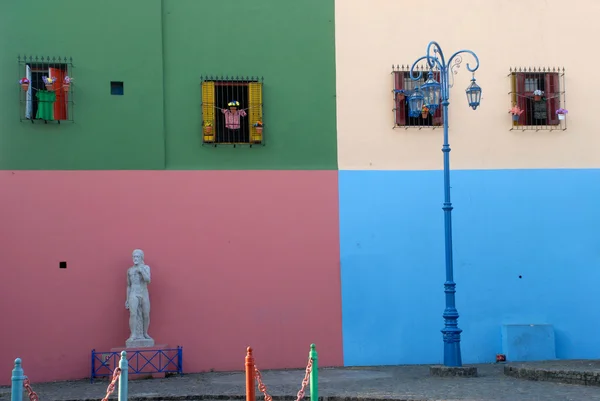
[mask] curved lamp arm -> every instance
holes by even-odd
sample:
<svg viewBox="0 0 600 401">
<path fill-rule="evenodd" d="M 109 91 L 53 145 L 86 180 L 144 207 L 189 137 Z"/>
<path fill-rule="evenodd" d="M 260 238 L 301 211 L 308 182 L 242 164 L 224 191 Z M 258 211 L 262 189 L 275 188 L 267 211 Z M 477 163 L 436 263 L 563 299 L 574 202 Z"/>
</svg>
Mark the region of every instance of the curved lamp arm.
<svg viewBox="0 0 600 401">
<path fill-rule="evenodd" d="M 428 45 L 426 55 L 416 60 L 411 67 L 410 72 L 411 79 L 416 81 L 421 79 L 422 75 L 421 70 L 415 77 L 414 70 L 419 62 L 423 60 L 427 60 L 427 63 L 430 69 L 436 67 L 442 72 L 445 68 L 446 64 L 442 49 L 438 43 L 432 40 Z"/>
<path fill-rule="evenodd" d="M 473 51 L 464 49 L 458 51 L 451 55 L 447 63 L 440 45 L 435 41 L 431 41 L 428 45 L 426 55 L 419 58 L 413 63 L 410 69 L 410 76 L 413 81 L 419 81 L 423 76 L 423 72 L 416 70 L 418 64 L 426 59 L 427 64 L 430 69 L 436 68 L 440 70 L 441 82 L 442 98 L 449 99 L 449 89 L 453 86 L 454 80 L 454 75 L 458 73 L 458 69 L 463 61 L 462 54 L 470 54 L 475 59 L 475 65 L 472 67 L 470 63 L 466 65 L 469 72 L 474 73 L 479 67 L 479 60 L 477 56 Z"/>
<path fill-rule="evenodd" d="M 469 54 L 474 58 L 476 63 L 475 67 L 471 68 L 470 63 L 466 63 L 467 70 L 472 73 L 474 73 L 479 67 L 479 60 L 477 56 L 473 51 L 469 50 L 460 50 L 453 54 L 450 58 L 448 63 L 448 67 L 450 68 L 450 64 L 452 64 L 453 60 L 455 60 L 454 64 L 459 66 L 462 62 L 462 58 L 461 54 Z"/>
<path fill-rule="evenodd" d="M 417 64 L 423 60 L 426 60 L 429 67 L 432 68 L 437 67 L 441 72 L 446 70 L 450 71 L 459 67 L 462 62 L 462 54 L 469 54 L 475 59 L 475 66 L 471 67 L 471 63 L 467 63 L 467 70 L 472 73 L 476 71 L 479 67 L 479 60 L 477 55 L 473 51 L 464 49 L 456 52 L 449 58 L 448 62 L 446 62 L 443 52 L 440 46 L 437 42 L 433 41 L 428 44 L 426 55 L 419 58 L 414 62 L 410 69 L 410 75 L 412 80 L 420 80 L 422 76 L 422 71 L 415 71 Z"/>
<path fill-rule="evenodd" d="M 443 65 L 443 61 L 436 57 L 427 55 L 421 57 L 414 62 L 410 69 L 410 76 L 413 81 L 417 81 L 420 80 L 423 74 L 422 71 L 415 71 L 415 69 L 419 63 L 423 60 L 428 60 L 428 65 L 437 67 L 441 72 L 444 68 Z"/>
</svg>

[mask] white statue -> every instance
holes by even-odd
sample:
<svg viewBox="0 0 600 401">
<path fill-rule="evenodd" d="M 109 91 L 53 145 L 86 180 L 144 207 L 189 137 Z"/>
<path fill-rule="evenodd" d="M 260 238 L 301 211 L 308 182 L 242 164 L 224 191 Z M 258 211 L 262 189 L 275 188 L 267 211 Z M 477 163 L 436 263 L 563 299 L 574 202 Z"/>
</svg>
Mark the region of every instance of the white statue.
<svg viewBox="0 0 600 401">
<path fill-rule="evenodd" d="M 127 299 L 124 307 L 129 310 L 130 314 L 129 325 L 131 334 L 126 343 L 126 348 L 147 347 L 152 347 L 155 341 L 148 335 L 148 331 L 150 320 L 150 302 L 148 289 L 148 285 L 151 281 L 150 267 L 144 264 L 144 252 L 139 249 L 135 249 L 132 254 L 134 266 L 130 267 L 127 272 Z"/>
</svg>

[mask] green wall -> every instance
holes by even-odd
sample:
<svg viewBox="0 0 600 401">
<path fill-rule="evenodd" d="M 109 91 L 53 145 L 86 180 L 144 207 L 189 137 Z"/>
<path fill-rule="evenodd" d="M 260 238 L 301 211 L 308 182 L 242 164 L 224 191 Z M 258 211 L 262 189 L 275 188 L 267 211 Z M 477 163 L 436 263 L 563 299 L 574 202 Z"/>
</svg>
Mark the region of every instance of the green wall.
<svg viewBox="0 0 600 401">
<path fill-rule="evenodd" d="M 226 1 L 218 0 L 105 0 L 101 2 L 74 0 L 55 0 L 51 9 L 44 0 L 3 0 L 0 5 L 0 122 L 0 169 L 336 169 L 334 11 L 333 0 L 304 0 L 300 3 L 269 0 Z M 264 114 L 266 145 L 253 147 L 201 146 L 200 75 L 251 75 L 264 77 Z M 17 58 L 18 54 L 74 57 L 75 123 L 47 124 L 19 122 L 18 79 L 25 74 L 18 71 Z M 110 96 L 110 81 L 124 81 L 125 96 Z M 24 9 L 29 22 L 24 30 Z"/>
<path fill-rule="evenodd" d="M 162 99 L 162 85 L 150 85 L 151 81 L 162 83 L 161 18 L 160 0 L 127 0 L 83 1 L 3 0 L 0 5 L 0 123 L 0 169 L 164 169 L 164 123 Z M 50 124 L 19 122 L 19 78 L 24 77 L 24 71 L 18 71 L 17 57 L 23 55 L 72 57 L 74 65 L 74 123 Z M 110 80 L 124 82 L 125 96 L 110 96 Z"/>
</svg>

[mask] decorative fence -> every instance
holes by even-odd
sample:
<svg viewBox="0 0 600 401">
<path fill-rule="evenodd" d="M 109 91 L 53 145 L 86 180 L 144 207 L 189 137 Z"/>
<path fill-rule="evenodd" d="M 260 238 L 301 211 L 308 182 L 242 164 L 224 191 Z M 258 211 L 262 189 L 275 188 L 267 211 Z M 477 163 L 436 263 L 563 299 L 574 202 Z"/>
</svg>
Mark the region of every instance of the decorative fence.
<svg viewBox="0 0 600 401">
<path fill-rule="evenodd" d="M 255 364 L 252 348 L 248 346 L 245 361 L 246 387 L 246 401 L 256 401 L 256 397 L 255 390 L 257 381 L 259 390 L 264 394 L 264 401 L 273 401 L 272 396 L 268 394 L 267 388 L 262 379 L 261 373 Z M 301 387 L 297 395 L 296 401 L 301 401 L 305 395 L 306 387 L 310 384 L 310 401 L 318 401 L 318 357 L 315 344 L 311 344 L 310 349 L 308 363 L 305 372 L 305 376 L 301 383 Z"/>
<path fill-rule="evenodd" d="M 102 401 L 108 401 L 110 395 L 114 392 L 116 384 L 118 380 L 118 401 L 127 401 L 128 395 L 128 361 L 126 352 L 122 351 L 120 355 L 119 365 L 112 374 L 112 379 L 107 388 L 106 394 Z M 22 363 L 21 359 L 17 357 L 12 374 L 11 401 L 22 401 L 23 397 L 24 389 L 27 390 L 29 401 L 39 401 L 39 398 L 36 392 L 31 387 L 29 379 L 25 376 L 21 365 Z"/>
<path fill-rule="evenodd" d="M 128 395 L 128 376 L 130 368 L 134 374 L 140 370 L 132 369 L 131 361 L 135 356 L 139 357 L 140 351 L 134 351 L 131 357 L 127 357 L 126 351 L 121 351 L 118 365 L 112 373 L 112 378 L 107 388 L 106 394 L 102 401 L 107 401 L 113 392 L 118 380 L 118 401 L 127 401 Z M 245 359 L 246 401 L 256 401 L 256 386 L 264 395 L 264 401 L 273 401 L 273 397 L 269 394 L 266 386 L 263 381 L 261 373 L 255 363 L 252 348 L 248 347 Z M 301 387 L 297 394 L 296 401 L 301 401 L 305 396 L 306 390 L 310 383 L 310 401 L 318 401 L 318 356 L 315 345 L 311 343 L 308 361 Z M 37 393 L 33 391 L 28 378 L 24 374 L 21 358 L 16 358 L 12 375 L 11 401 L 23 401 L 24 390 L 27 390 L 29 401 L 40 401 Z M 182 374 L 181 364 L 182 358 L 182 346 L 171 350 L 153 350 L 155 356 L 163 354 L 167 351 L 176 351 L 176 356 L 168 358 L 169 363 L 176 363 L 178 373 Z M 98 353 L 92 350 L 92 366 L 94 366 L 94 358 L 98 355 L 109 355 L 108 360 L 115 352 Z M 109 365 L 102 362 L 103 366 L 108 369 Z M 177 357 L 177 364 L 173 359 Z M 146 362 L 151 364 L 151 359 Z"/>
<path fill-rule="evenodd" d="M 182 359 L 183 355 L 182 346 L 171 349 L 155 349 L 134 351 L 128 356 L 129 374 L 143 374 L 172 373 L 183 375 L 183 370 Z M 90 377 L 92 384 L 95 378 L 110 376 L 117 366 L 119 352 L 98 352 L 94 349 L 91 353 L 91 373 Z"/>
</svg>

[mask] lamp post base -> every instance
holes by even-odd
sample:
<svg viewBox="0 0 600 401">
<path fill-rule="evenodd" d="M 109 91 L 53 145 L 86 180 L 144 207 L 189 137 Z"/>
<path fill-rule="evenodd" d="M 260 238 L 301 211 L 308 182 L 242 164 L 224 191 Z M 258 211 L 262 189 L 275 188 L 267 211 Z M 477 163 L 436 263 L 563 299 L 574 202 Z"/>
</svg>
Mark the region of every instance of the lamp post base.
<svg viewBox="0 0 600 401">
<path fill-rule="evenodd" d="M 447 377 L 478 377 L 477 367 L 452 367 L 440 365 L 430 367 L 430 376 Z"/>
</svg>

